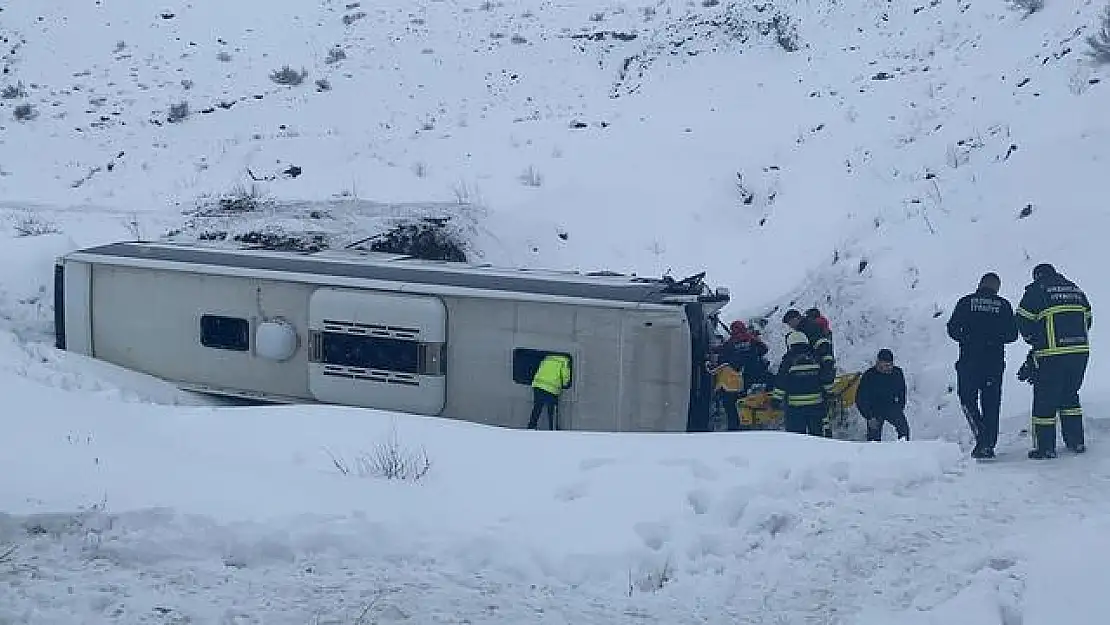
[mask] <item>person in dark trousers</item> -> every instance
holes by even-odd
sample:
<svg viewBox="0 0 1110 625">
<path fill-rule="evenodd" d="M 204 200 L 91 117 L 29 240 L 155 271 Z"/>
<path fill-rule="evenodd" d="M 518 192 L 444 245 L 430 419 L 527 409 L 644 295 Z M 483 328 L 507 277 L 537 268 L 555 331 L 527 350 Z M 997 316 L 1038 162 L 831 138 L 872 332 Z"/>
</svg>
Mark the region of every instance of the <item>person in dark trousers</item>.
<svg viewBox="0 0 1110 625">
<path fill-rule="evenodd" d="M 909 425 L 905 415 L 906 395 L 906 384 L 903 370 L 894 364 L 894 358 L 890 349 L 883 349 L 878 352 L 876 364 L 861 375 L 856 397 L 856 404 L 861 414 L 867 422 L 867 441 L 880 441 L 884 423 L 889 422 L 896 430 L 899 440 L 909 440 Z"/>
<path fill-rule="evenodd" d="M 792 330 L 803 333 L 807 338 L 814 356 L 820 368 L 822 383 L 826 394 L 831 394 L 834 386 L 836 375 L 835 357 L 833 352 L 832 335 L 828 321 L 817 308 L 809 308 L 804 315 L 795 309 L 789 309 L 783 318 L 783 323 L 787 324 Z M 826 415 L 824 422 L 825 437 L 831 437 L 831 415 Z"/>
<path fill-rule="evenodd" d="M 821 313 L 819 309 L 814 307 L 806 310 L 799 328 L 808 337 L 816 359 L 821 368 L 822 377 L 826 393 L 831 396 L 836 376 L 836 367 L 831 328 L 828 319 Z M 832 437 L 832 425 L 834 405 L 830 402 L 828 406 L 829 410 L 824 423 L 826 437 Z"/>
<path fill-rule="evenodd" d="M 1077 453 L 1086 452 L 1082 410 L 1079 395 L 1089 358 L 1089 333 L 1092 323 L 1092 308 L 1086 295 L 1076 284 L 1063 276 L 1050 264 L 1042 263 L 1033 269 L 1033 282 L 1027 286 L 1016 312 L 1016 321 L 1022 338 L 1032 347 L 1036 371 L 1031 375 L 1033 383 L 1032 422 L 1034 447 L 1028 454 L 1031 459 L 1056 458 L 1056 419 L 1059 414 L 1063 440 L 1068 449 Z"/>
<path fill-rule="evenodd" d="M 570 360 L 566 355 L 558 354 L 548 354 L 541 362 L 532 380 L 533 396 L 533 406 L 528 427 L 530 429 L 538 429 L 538 422 L 542 411 L 547 410 L 549 429 L 556 430 L 558 425 L 557 416 L 560 394 L 571 385 L 571 371 Z"/>
<path fill-rule="evenodd" d="M 817 436 L 825 436 L 826 404 L 821 369 L 814 356 L 807 337 L 802 332 L 792 331 L 787 336 L 788 349 L 780 364 L 771 396 L 773 407 L 784 410 L 784 429 L 789 432 Z"/>
<path fill-rule="evenodd" d="M 990 272 L 982 275 L 977 290 L 959 299 L 947 323 L 947 335 L 959 344 L 960 352 L 956 365 L 958 398 L 976 442 L 971 455 L 976 458 L 992 458 L 997 443 L 1006 345 L 1017 340 L 1018 332 L 1011 303 L 999 295 L 1001 283 L 997 274 Z"/>
</svg>

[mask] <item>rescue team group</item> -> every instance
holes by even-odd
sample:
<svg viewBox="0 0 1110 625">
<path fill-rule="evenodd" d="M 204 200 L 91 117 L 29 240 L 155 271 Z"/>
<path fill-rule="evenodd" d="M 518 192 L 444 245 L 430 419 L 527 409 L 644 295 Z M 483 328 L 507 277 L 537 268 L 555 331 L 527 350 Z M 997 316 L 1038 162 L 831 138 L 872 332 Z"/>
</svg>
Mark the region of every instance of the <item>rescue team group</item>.
<svg viewBox="0 0 1110 625">
<path fill-rule="evenodd" d="M 1088 363 L 1092 307 L 1083 291 L 1046 262 L 1036 266 L 1015 312 L 1008 300 L 999 295 L 1001 280 L 994 272 L 983 275 L 975 291 L 959 299 L 947 323 L 947 335 L 959 344 L 960 352 L 956 366 L 958 398 L 976 441 L 972 456 L 979 459 L 994 458 L 998 435 L 1003 373 L 1005 369 L 1005 346 L 1021 338 L 1032 347 L 1017 376 L 1033 385 L 1032 418 L 1033 449 L 1027 454 L 1030 459 L 1056 458 L 1056 421 L 1059 416 L 1064 445 L 1076 454 L 1086 451 L 1079 393 Z M 791 328 L 786 337 L 787 350 L 775 375 L 769 371 L 768 348 L 741 320 L 732 322 L 728 339 L 713 349 L 707 368 L 714 375 L 722 370 L 736 372 L 734 385 L 721 391 L 729 431 L 740 429 L 737 401 L 755 387 L 771 388 L 772 407 L 783 410 L 784 427 L 788 432 L 831 437 L 827 405 L 832 398 L 836 367 L 830 325 L 817 308 L 801 313 L 791 308 L 781 320 Z M 867 441 L 880 441 L 883 423 L 891 423 L 900 439 L 909 439 L 909 427 L 905 414 L 906 382 L 889 349 L 879 350 L 876 363 L 860 377 L 855 403 L 867 423 Z"/>
</svg>

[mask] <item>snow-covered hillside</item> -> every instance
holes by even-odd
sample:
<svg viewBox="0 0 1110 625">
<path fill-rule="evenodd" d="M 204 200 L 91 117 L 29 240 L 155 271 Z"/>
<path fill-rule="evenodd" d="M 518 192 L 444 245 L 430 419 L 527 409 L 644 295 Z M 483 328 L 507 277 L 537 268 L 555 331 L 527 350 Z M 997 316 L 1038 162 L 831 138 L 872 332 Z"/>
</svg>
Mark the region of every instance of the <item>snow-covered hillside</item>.
<svg viewBox="0 0 1110 625">
<path fill-rule="evenodd" d="M 1001 0 L 837 3 L 658 2 L 642 6 L 576 0 L 569 2 L 183 3 L 155 8 L 135 3 L 16 2 L 3 9 L 4 83 L 16 97 L 0 101 L 0 199 L 22 220 L 29 209 L 75 238 L 94 215 L 125 227 L 111 236 L 157 236 L 192 223 L 179 211 L 192 209 L 201 198 L 249 190 L 278 199 L 333 203 L 294 227 L 361 234 L 381 220 L 409 210 L 374 203 L 457 203 L 475 253 L 499 263 L 684 274 L 703 269 L 735 292 L 735 314 L 762 314 L 790 301 L 827 308 L 838 333 L 838 353 L 847 368 L 863 366 L 881 346 L 891 347 L 913 375 L 919 432 L 949 435 L 963 424 L 947 393 L 954 347 L 941 340 L 943 315 L 986 269 L 1002 273 L 1005 294 L 1017 297 L 1035 262 L 1051 261 L 1099 298 L 1099 267 L 1085 256 L 1098 241 L 1104 211 L 1099 186 L 1110 96 L 1084 41 L 1098 26 L 1098 5 L 1052 2 L 1030 15 Z M 287 65 L 301 85 L 278 85 L 274 74 Z M 1011 412 L 1029 400 L 1020 391 L 1007 394 Z M 16 107 L 31 106 L 33 118 L 15 121 Z M 1091 376 L 1104 369 L 1096 355 Z"/>
<path fill-rule="evenodd" d="M 1110 390 L 1105 384 L 1107 338 L 1097 329 L 1085 392 L 1093 452 L 1046 469 L 1015 462 L 979 469 L 955 454 L 967 430 L 952 393 L 955 350 L 942 331 L 951 306 L 988 269 L 1001 273 L 1004 293 L 1016 301 L 1036 262 L 1050 262 L 1083 286 L 1097 310 L 1110 292 L 1098 251 L 1110 220 L 1102 188 L 1110 139 L 1110 66 L 1093 64 L 1086 39 L 1099 28 L 1100 4 L 1049 0 L 1031 14 L 1004 0 L 606 2 L 599 0 L 300 2 L 127 2 L 39 0 L 0 4 L 0 388 L 6 401 L 0 424 L 16 448 L 0 457 L 0 510 L 21 515 L 105 502 L 105 507 L 28 534 L 41 517 L 0 518 L 0 622 L 356 622 L 363 605 L 377 622 L 730 622 L 779 623 L 914 622 L 881 611 L 941 607 L 934 622 L 1049 623 L 1038 595 L 1063 575 L 1026 537 L 1105 508 L 1110 459 L 1099 447 Z M 724 435 L 718 439 L 526 436 L 363 411 L 168 406 L 209 402 L 123 371 L 59 354 L 50 346 L 52 258 L 77 247 L 120 239 L 281 230 L 343 244 L 419 216 L 451 216 L 471 255 L 494 263 L 684 275 L 702 270 L 734 293 L 726 316 L 769 316 L 775 346 L 783 308 L 819 305 L 831 319 L 843 368 L 861 370 L 880 347 L 890 347 L 909 376 L 913 437 L 941 440 L 894 446 Z M 338 476 L 320 445 L 371 448 L 394 419 L 411 445 L 427 445 L 437 467 L 417 486 Z M 1003 452 L 1022 457 L 1030 396 L 1009 369 L 1005 390 Z M 229 214 L 204 212 L 222 197 L 253 199 Z M 674 583 L 638 588 L 669 560 Z M 351 516 L 296 519 L 299 512 Z"/>
</svg>

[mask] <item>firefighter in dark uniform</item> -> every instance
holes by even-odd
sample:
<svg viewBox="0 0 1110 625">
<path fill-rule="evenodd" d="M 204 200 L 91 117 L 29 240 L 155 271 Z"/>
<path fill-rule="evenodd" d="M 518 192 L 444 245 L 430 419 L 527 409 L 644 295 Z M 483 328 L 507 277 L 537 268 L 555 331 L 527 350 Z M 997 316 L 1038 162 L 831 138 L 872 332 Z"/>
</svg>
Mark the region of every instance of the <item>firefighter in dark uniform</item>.
<svg viewBox="0 0 1110 625">
<path fill-rule="evenodd" d="M 998 434 L 1003 375 L 1005 368 L 1005 345 L 1017 341 L 1018 331 L 1010 301 L 998 295 L 1001 284 L 997 274 L 990 272 L 981 277 L 977 290 L 959 299 L 947 323 L 947 335 L 959 344 L 959 358 L 956 363 L 958 398 L 976 442 L 971 455 L 975 458 L 993 458 Z"/>
<path fill-rule="evenodd" d="M 824 424 L 826 416 L 825 385 L 820 366 L 815 357 L 805 334 L 798 331 L 791 331 L 787 337 L 787 351 L 779 367 L 772 396 L 772 407 L 784 410 L 784 429 L 789 432 L 817 436 L 826 436 Z"/>
<path fill-rule="evenodd" d="M 1084 430 L 1079 395 L 1089 358 L 1088 332 L 1092 324 L 1092 310 L 1086 294 L 1074 283 L 1058 273 L 1052 265 L 1043 262 L 1033 269 L 1033 282 L 1027 286 L 1016 313 L 1016 319 L 1021 336 L 1032 347 L 1035 364 L 1032 415 L 1034 448 L 1028 453 L 1030 459 L 1056 458 L 1056 416 L 1060 416 L 1061 432 L 1066 447 L 1076 453 L 1085 452 Z"/>
<path fill-rule="evenodd" d="M 791 309 L 784 315 L 783 322 L 796 331 L 800 332 L 806 336 L 815 359 L 820 368 L 825 393 L 831 397 L 836 376 L 835 357 L 833 349 L 832 336 L 828 321 L 817 308 L 809 308 L 803 316 L 797 309 Z M 823 422 L 824 436 L 831 437 L 831 415 L 826 414 Z"/>
</svg>

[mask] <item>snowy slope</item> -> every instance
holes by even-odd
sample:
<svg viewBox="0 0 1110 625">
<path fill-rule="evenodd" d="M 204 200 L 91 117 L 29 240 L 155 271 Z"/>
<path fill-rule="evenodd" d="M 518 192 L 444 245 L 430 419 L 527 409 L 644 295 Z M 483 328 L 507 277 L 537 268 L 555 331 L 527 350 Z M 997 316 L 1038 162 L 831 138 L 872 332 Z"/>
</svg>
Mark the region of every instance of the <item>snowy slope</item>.
<svg viewBox="0 0 1110 625">
<path fill-rule="evenodd" d="M 965 426 L 951 391 L 955 350 L 942 332 L 950 307 L 986 270 L 997 270 L 1015 302 L 1034 264 L 1047 260 L 1078 281 L 1098 308 L 1109 290 L 1098 255 L 1110 216 L 1102 206 L 1110 77 L 1083 56 L 1099 5 L 1051 1 L 1029 16 L 998 0 L 732 3 L 665 0 L 639 6 L 593 0 L 487 2 L 149 3 L 37 1 L 0 5 L 0 392 L 7 449 L 0 462 L 0 621 L 19 623 L 693 622 L 1024 625 L 1097 622 L 1083 588 L 1103 588 L 1110 456 L 1102 447 L 1110 398 L 1099 323 L 1085 393 L 1092 452 L 1044 466 L 1024 461 L 1030 390 L 1008 376 L 1000 463 L 967 465 Z M 361 238 L 399 215 L 457 214 L 475 254 L 496 263 L 681 274 L 708 269 L 712 281 L 733 288 L 733 316 L 771 315 L 774 344 L 783 307 L 820 305 L 831 317 L 843 368 L 861 369 L 880 347 L 891 347 L 910 377 L 914 438 L 941 440 L 870 446 L 776 435 L 629 437 L 509 432 L 366 411 L 221 407 L 135 374 L 51 349 L 51 262 L 63 251 L 112 240 L 196 231 L 191 209 L 211 196 L 253 190 L 265 198 L 298 202 L 287 213 L 267 208 L 242 216 L 248 224 L 270 223 Z M 349 462 L 387 437 L 392 423 L 405 446 L 426 446 L 433 465 L 419 485 L 343 476 L 325 449 Z M 276 85 L 269 75 L 284 65 L 308 72 L 300 86 Z M 183 101 L 190 114 L 170 123 L 171 108 Z"/>
<path fill-rule="evenodd" d="M 1086 262 L 1104 219 L 1097 187 L 1107 133 L 1107 86 L 1086 56 L 1084 38 L 1095 25 L 1098 5 L 1052 2 L 1028 17 L 1003 1 L 822 4 L 784 0 L 774 4 L 660 2 L 639 8 L 580 0 L 573 2 L 379 2 L 372 5 L 197 2 L 153 9 L 137 3 L 16 3 L 4 9 L 6 85 L 22 84 L 25 97 L 0 102 L 0 194 L 7 208 L 33 210 L 56 223 L 72 216 L 49 217 L 51 208 L 81 206 L 83 219 L 96 210 L 147 238 L 180 226 L 199 197 L 251 188 L 274 198 L 315 201 L 348 200 L 330 208 L 341 222 L 305 226 L 372 232 L 380 202 L 463 202 L 476 254 L 501 263 L 684 274 L 703 269 L 734 290 L 736 314 L 762 314 L 792 300 L 829 309 L 844 368 L 864 367 L 879 347 L 892 347 L 913 377 L 920 414 L 911 419 L 922 434 L 951 436 L 963 423 L 947 392 L 955 346 L 939 340 L 944 314 L 986 269 L 1002 273 L 1005 293 L 1017 299 L 1034 263 L 1052 261 L 1099 299 L 1097 263 Z M 308 73 L 299 87 L 274 84 L 269 74 L 285 65 Z M 1029 397 L 1018 387 L 1007 394 L 1008 412 L 1020 412 Z M 38 117 L 15 123 L 10 113 L 17 104 L 32 104 Z M 170 124 L 170 108 L 187 101 L 190 116 Z M 1091 376 L 1104 370 L 1096 352 Z"/>
</svg>

